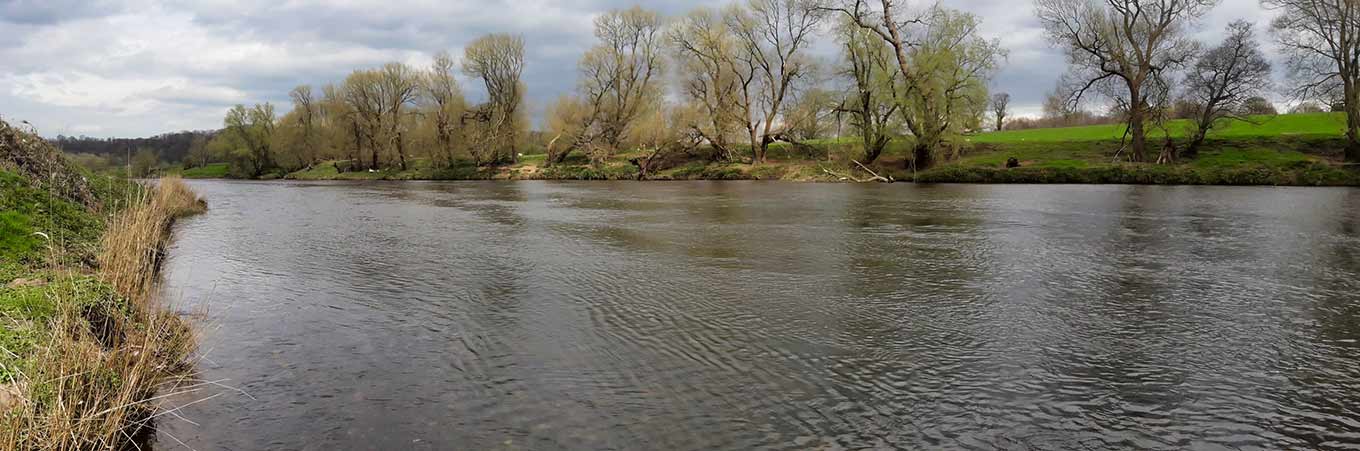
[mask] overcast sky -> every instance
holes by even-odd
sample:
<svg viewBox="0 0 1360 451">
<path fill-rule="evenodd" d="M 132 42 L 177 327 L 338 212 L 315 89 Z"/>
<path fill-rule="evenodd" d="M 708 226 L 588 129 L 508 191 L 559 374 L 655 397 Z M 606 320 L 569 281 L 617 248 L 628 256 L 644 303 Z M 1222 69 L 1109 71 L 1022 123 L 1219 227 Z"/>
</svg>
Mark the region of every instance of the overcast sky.
<svg viewBox="0 0 1360 451">
<path fill-rule="evenodd" d="M 464 44 L 486 32 L 512 32 L 524 34 L 528 49 L 525 75 L 532 112 L 541 112 L 546 103 L 573 88 L 576 79 L 575 62 L 592 42 L 592 17 L 608 10 L 637 4 L 674 16 L 700 5 L 721 5 L 725 1 L 509 0 L 0 0 L 0 115 L 11 121 L 28 120 L 44 135 L 143 136 L 178 130 L 220 128 L 223 114 L 232 104 L 270 101 L 287 110 L 287 91 L 298 84 L 320 85 L 341 79 L 351 70 L 395 60 L 425 66 L 434 52 L 445 49 L 458 56 Z M 1012 93 L 1017 111 L 1035 115 L 1042 98 L 1066 67 L 1061 54 L 1046 41 L 1027 0 L 943 0 L 944 5 L 981 15 L 985 35 L 1001 39 L 1011 56 L 993 83 L 993 89 Z M 1197 29 L 1201 40 L 1217 42 L 1226 23 L 1239 18 L 1255 21 L 1264 40 L 1270 13 L 1258 7 L 1258 0 L 1224 0 Z M 484 97 L 480 85 L 463 79 L 465 94 L 474 99 Z M 821 49 L 833 48 L 830 37 L 822 37 Z"/>
</svg>

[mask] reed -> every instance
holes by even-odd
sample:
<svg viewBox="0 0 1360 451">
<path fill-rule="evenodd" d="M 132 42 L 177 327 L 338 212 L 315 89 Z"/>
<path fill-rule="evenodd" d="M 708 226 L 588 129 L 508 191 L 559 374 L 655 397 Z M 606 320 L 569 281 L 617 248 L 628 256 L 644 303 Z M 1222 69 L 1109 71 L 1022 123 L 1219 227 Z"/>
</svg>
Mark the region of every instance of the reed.
<svg viewBox="0 0 1360 451">
<path fill-rule="evenodd" d="M 29 372 L 9 389 L 17 393 L 0 420 L 0 450 L 57 449 L 138 449 L 153 420 L 164 411 L 162 401 L 177 394 L 198 390 L 188 375 L 188 361 L 194 346 L 194 335 L 186 322 L 163 305 L 155 295 L 158 271 L 174 220 L 205 210 L 205 205 L 180 179 L 164 179 L 153 189 L 141 190 L 130 206 L 112 219 L 101 239 L 97 275 L 113 292 L 112 296 L 83 292 L 53 293 L 58 310 L 45 343 L 37 351 Z M 60 277 L 87 277 L 74 272 Z"/>
</svg>

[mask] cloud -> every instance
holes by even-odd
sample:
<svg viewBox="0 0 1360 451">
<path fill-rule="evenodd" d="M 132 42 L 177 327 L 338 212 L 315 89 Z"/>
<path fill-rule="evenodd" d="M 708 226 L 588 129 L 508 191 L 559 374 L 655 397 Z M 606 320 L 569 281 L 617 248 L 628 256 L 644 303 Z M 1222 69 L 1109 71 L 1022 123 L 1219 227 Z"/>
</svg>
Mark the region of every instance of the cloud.
<svg viewBox="0 0 1360 451">
<path fill-rule="evenodd" d="M 288 89 L 300 84 L 318 85 L 339 81 L 352 70 L 396 60 L 425 66 L 435 51 L 447 50 L 456 55 L 475 37 L 490 32 L 523 33 L 528 44 L 525 77 L 532 112 L 540 112 L 547 103 L 576 86 L 576 60 L 592 43 L 592 21 L 606 10 L 633 6 L 628 0 L 41 0 L 0 0 L 0 99 L 0 115 L 32 121 L 47 133 L 87 133 L 98 136 L 141 136 L 183 129 L 216 128 L 230 104 L 268 101 L 286 105 Z M 983 33 L 1000 41 L 1010 51 L 1009 60 L 994 80 L 995 89 L 1012 93 L 1016 111 L 1036 114 L 1042 98 L 1066 67 L 1061 52 L 1051 47 L 1026 3 L 1013 0 L 957 0 L 945 5 L 978 14 L 983 20 Z M 1241 17 L 1259 22 L 1263 36 L 1268 15 L 1254 0 L 1225 0 L 1203 23 L 1199 35 L 1211 41 L 1228 21 Z M 699 6 L 721 6 L 721 0 L 670 1 L 644 0 L 641 5 L 673 17 Z M 828 35 L 815 47 L 829 65 L 837 64 L 834 41 Z M 482 98 L 480 83 L 464 79 L 464 87 L 472 99 Z"/>
</svg>

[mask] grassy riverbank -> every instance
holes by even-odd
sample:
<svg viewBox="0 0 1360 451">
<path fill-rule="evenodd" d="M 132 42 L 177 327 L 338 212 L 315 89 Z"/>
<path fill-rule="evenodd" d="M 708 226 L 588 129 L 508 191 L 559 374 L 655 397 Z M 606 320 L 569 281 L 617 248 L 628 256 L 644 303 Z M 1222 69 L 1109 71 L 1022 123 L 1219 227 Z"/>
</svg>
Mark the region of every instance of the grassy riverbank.
<svg viewBox="0 0 1360 451">
<path fill-rule="evenodd" d="M 1123 125 L 1114 125 L 994 132 L 968 136 L 957 153 L 929 170 L 913 173 L 906 164 L 909 142 L 896 139 L 868 169 L 897 180 L 930 183 L 1105 183 L 1157 184 L 1360 186 L 1360 170 L 1342 165 L 1344 114 L 1322 113 L 1254 117 L 1250 122 L 1226 122 L 1212 131 L 1196 157 L 1169 164 L 1127 163 L 1127 154 L 1120 154 Z M 855 137 L 773 145 L 767 163 L 759 165 L 713 161 L 702 153 L 669 156 L 644 178 L 648 180 L 772 180 L 830 182 L 868 179 L 871 175 L 854 161 L 863 160 L 860 142 Z M 571 156 L 565 164 L 547 166 L 543 154 L 524 155 L 517 164 L 486 168 L 463 162 L 446 168 L 424 159 L 413 159 L 406 170 L 392 168 L 376 171 L 344 171 L 346 163 L 329 161 L 282 176 L 293 180 L 636 180 L 640 170 L 629 160 L 648 156 L 644 151 L 622 152 L 601 163 L 592 165 L 581 154 Z M 1178 148 L 1185 148 L 1190 127 L 1186 121 L 1170 121 L 1164 130 L 1152 130 L 1150 159 L 1160 151 L 1163 136 L 1169 135 Z M 225 177 L 226 165 L 217 164 L 182 172 L 185 177 Z M 1005 168 L 1010 157 L 1021 162 L 1018 168 Z"/>
<path fill-rule="evenodd" d="M 205 205 L 178 179 L 164 179 L 154 189 L 87 172 L 66 161 L 58 151 L 34 135 L 0 122 L 0 449 L 131 449 L 157 412 L 156 394 L 183 388 L 193 337 L 188 325 L 156 301 L 154 290 L 158 267 L 174 220 L 203 211 Z"/>
</svg>

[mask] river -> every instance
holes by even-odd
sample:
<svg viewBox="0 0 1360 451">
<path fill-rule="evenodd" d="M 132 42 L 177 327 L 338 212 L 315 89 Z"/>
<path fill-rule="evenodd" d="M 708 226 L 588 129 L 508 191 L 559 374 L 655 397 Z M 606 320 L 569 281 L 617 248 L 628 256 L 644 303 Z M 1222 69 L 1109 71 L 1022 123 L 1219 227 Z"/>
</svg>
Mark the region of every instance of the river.
<svg viewBox="0 0 1360 451">
<path fill-rule="evenodd" d="M 191 185 L 210 202 L 210 213 L 180 222 L 166 265 L 165 298 L 197 319 L 201 334 L 198 378 L 221 383 L 176 399 L 186 406 L 160 419 L 159 448 L 230 449 L 1128 449 L 1360 449 L 1360 190 L 1244 187 L 895 185 L 744 182 L 497 182 L 321 183 L 199 181 Z"/>
</svg>

